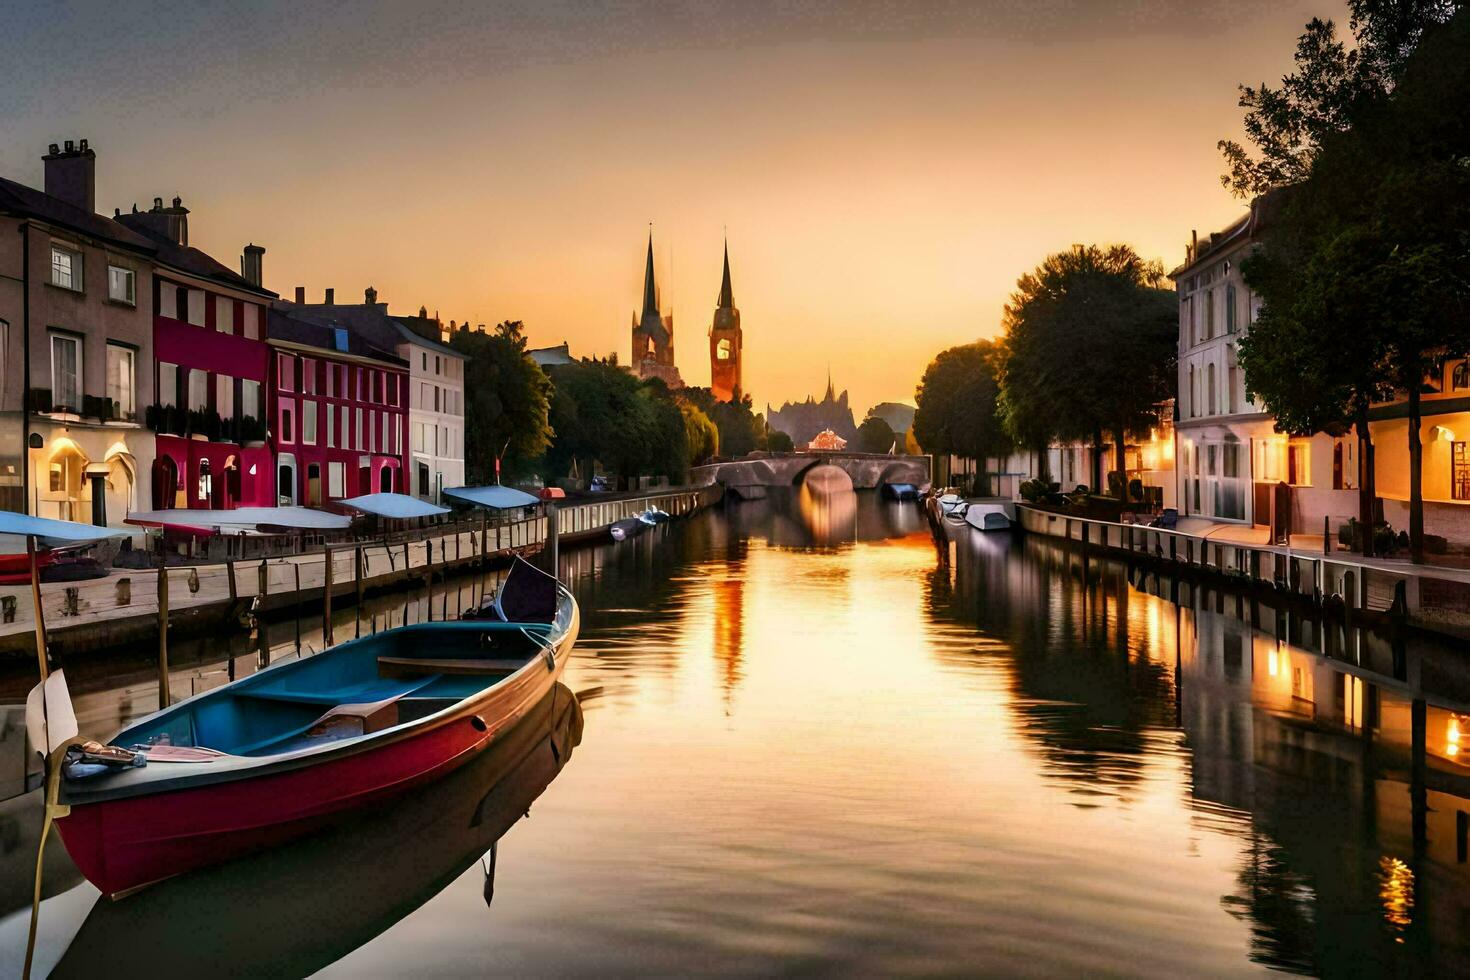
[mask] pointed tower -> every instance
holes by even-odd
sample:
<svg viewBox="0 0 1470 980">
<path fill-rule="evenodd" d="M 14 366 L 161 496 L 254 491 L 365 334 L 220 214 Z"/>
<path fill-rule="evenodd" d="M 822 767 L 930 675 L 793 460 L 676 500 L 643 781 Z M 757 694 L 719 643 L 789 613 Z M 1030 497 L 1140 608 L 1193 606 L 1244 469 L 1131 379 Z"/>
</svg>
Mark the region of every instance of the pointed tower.
<svg viewBox="0 0 1470 980">
<path fill-rule="evenodd" d="M 721 401 L 735 401 L 743 397 L 742 378 L 742 351 L 743 339 L 739 311 L 734 304 L 727 244 L 725 244 L 722 283 L 709 334 L 711 369 L 711 388 L 715 398 Z"/>
<path fill-rule="evenodd" d="M 683 387 L 674 363 L 673 322 L 672 314 L 665 316 L 660 313 L 659 294 L 655 276 L 652 237 L 650 229 L 647 249 L 642 307 L 641 312 L 634 314 L 631 327 L 632 349 L 632 363 L 639 377 L 661 377 L 671 388 Z"/>
</svg>

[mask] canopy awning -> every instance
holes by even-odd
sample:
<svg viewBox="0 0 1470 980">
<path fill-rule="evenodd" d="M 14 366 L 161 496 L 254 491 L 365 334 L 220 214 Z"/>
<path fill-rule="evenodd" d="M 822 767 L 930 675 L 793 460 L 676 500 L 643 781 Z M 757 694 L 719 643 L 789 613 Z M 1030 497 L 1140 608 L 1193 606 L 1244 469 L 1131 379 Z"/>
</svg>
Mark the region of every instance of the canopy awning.
<svg viewBox="0 0 1470 980">
<path fill-rule="evenodd" d="M 390 492 L 378 492 L 359 496 L 338 501 L 342 505 L 355 509 L 364 513 L 392 519 L 410 519 L 448 514 L 450 510 L 409 495 Z"/>
<path fill-rule="evenodd" d="M 443 494 L 462 502 L 492 509 L 510 509 L 537 505 L 540 501 L 535 496 L 514 488 L 496 485 L 491 486 L 447 488 L 443 490 Z"/>
<path fill-rule="evenodd" d="M 284 531 L 305 530 L 339 530 L 348 528 L 352 522 L 350 517 L 305 507 L 285 506 L 281 507 L 247 507 L 228 510 L 180 509 L 134 512 L 126 518 L 127 523 L 142 526 L 154 526 L 193 531 L 205 528 L 221 530 L 228 532 L 266 528 L 278 528 Z"/>
<path fill-rule="evenodd" d="M 78 543 L 103 540 L 109 538 L 127 536 L 129 531 L 68 521 L 42 518 L 6 511 L 0 511 L 0 533 L 36 537 L 43 546 L 50 547 L 60 543 Z"/>
</svg>

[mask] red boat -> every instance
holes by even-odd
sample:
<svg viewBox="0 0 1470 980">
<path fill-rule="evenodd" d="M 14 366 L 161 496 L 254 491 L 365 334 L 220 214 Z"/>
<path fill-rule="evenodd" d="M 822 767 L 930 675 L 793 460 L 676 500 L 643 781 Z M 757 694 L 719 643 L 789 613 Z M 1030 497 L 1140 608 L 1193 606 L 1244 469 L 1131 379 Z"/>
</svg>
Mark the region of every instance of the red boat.
<svg viewBox="0 0 1470 980">
<path fill-rule="evenodd" d="M 76 865 L 102 892 L 114 896 L 158 880 L 298 837 L 362 805 L 390 797 L 440 777 L 491 745 L 543 698 L 560 677 L 580 629 L 578 609 L 570 593 L 552 578 L 520 561 L 507 579 L 485 620 L 411 625 L 337 646 L 313 657 L 285 662 L 156 713 L 118 733 L 108 748 L 74 749 L 63 772 L 59 801 L 71 809 L 55 823 Z"/>
</svg>

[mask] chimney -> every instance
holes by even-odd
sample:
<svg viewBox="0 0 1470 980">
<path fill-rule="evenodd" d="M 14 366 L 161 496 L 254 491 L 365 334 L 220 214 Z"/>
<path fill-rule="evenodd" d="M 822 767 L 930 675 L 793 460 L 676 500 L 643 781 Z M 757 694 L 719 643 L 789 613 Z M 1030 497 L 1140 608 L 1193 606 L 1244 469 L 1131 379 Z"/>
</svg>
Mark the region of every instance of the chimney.
<svg viewBox="0 0 1470 980">
<path fill-rule="evenodd" d="M 263 283 L 263 256 L 265 249 L 252 243 L 244 248 L 241 260 L 241 271 L 242 277 L 255 286 L 260 287 Z"/>
<path fill-rule="evenodd" d="M 65 141 L 63 149 L 54 144 L 49 145 L 47 154 L 43 157 L 44 169 L 45 193 L 82 209 L 89 214 L 95 213 L 95 152 L 90 149 L 87 140 L 83 139 L 78 147 L 72 140 Z"/>
<path fill-rule="evenodd" d="M 364 292 L 364 300 L 366 305 L 376 305 L 377 301 L 377 292 L 374 287 L 368 286 Z"/>
<path fill-rule="evenodd" d="M 325 305 L 334 305 L 335 293 L 334 288 L 330 287 L 326 287 L 324 294 L 324 301 Z"/>
<path fill-rule="evenodd" d="M 175 196 L 172 200 L 171 207 L 162 210 L 165 220 L 166 233 L 177 244 L 184 247 L 189 246 L 187 217 L 190 211 L 182 206 L 181 197 Z"/>
<path fill-rule="evenodd" d="M 306 295 L 305 286 L 295 286 L 295 303 L 299 305 L 304 305 L 306 301 Z"/>
</svg>

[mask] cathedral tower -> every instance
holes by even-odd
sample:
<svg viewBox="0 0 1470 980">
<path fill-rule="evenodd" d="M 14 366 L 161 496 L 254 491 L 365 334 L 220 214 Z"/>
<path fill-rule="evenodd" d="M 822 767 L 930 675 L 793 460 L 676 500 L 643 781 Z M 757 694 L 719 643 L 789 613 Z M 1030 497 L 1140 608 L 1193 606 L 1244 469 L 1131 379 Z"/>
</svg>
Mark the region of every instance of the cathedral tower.
<svg viewBox="0 0 1470 980">
<path fill-rule="evenodd" d="M 683 385 L 674 362 L 673 323 L 672 314 L 665 316 L 660 313 L 658 291 L 655 279 L 652 238 L 650 232 L 647 251 L 642 311 L 633 317 L 631 330 L 633 367 L 640 378 L 659 377 L 673 389 Z"/>
<path fill-rule="evenodd" d="M 739 311 L 734 305 L 727 245 L 725 244 L 722 286 L 709 333 L 711 370 L 711 387 L 714 397 L 720 401 L 737 401 L 743 396 L 742 379 L 742 334 Z"/>
</svg>

